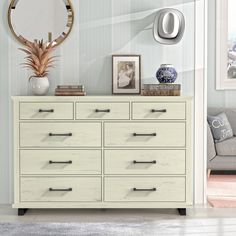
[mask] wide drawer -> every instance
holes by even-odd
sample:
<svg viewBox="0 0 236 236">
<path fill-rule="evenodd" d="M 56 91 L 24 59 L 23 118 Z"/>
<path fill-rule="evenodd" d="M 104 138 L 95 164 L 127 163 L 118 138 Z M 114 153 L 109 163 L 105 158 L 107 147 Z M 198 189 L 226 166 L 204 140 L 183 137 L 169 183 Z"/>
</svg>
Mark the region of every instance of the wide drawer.
<svg viewBox="0 0 236 236">
<path fill-rule="evenodd" d="M 184 120 L 186 117 L 186 105 L 184 102 L 178 103 L 166 103 L 162 102 L 162 103 L 158 102 L 152 103 L 147 103 L 135 102 L 133 103 L 132 104 L 132 119 L 138 120 L 142 119 L 147 120 Z"/>
<path fill-rule="evenodd" d="M 80 201 L 87 202 L 96 202 L 101 201 L 101 178 L 97 177 L 78 177 L 74 178 L 70 177 L 40 177 L 36 178 L 25 177 L 21 177 L 20 182 L 20 201 L 23 202 L 76 202 Z"/>
<path fill-rule="evenodd" d="M 106 120 L 104 119 L 111 120 L 117 119 L 120 120 L 129 120 L 130 116 L 130 109 L 129 104 L 128 102 L 118 103 L 97 102 L 89 103 L 82 102 L 80 103 L 76 103 L 76 119 L 91 119 L 91 120 L 95 119 Z"/>
<path fill-rule="evenodd" d="M 146 123 L 140 123 L 134 122 L 136 123 L 105 123 L 105 146 L 108 147 L 185 147 L 185 140 L 186 126 L 185 122 L 176 123 L 170 122 L 172 123 L 166 123 L 162 122 L 156 123 L 152 122 Z"/>
<path fill-rule="evenodd" d="M 64 175 L 97 174 L 101 174 L 101 150 L 20 150 L 20 172 L 22 175 L 43 174 L 51 175 L 52 174 Z"/>
<path fill-rule="evenodd" d="M 74 106 L 72 102 L 57 103 L 47 102 L 40 103 L 34 102 L 35 103 L 27 102 L 21 102 L 20 105 L 20 119 L 23 120 L 70 120 L 74 119 Z"/>
<path fill-rule="evenodd" d="M 120 174 L 129 175 L 133 174 L 134 175 L 159 175 L 163 174 L 168 175 L 185 174 L 185 165 L 186 167 L 185 159 L 185 150 L 105 150 L 104 155 L 105 153 L 105 174 L 112 175 Z"/>
<path fill-rule="evenodd" d="M 101 123 L 20 123 L 20 146 L 23 147 L 101 147 Z"/>
<path fill-rule="evenodd" d="M 122 202 L 129 201 L 138 201 L 147 202 L 151 201 L 156 202 L 185 202 L 185 195 L 186 197 L 185 188 L 185 177 L 134 177 L 130 178 L 124 177 L 125 178 L 106 177 L 105 180 L 105 201 L 118 201 Z"/>
</svg>

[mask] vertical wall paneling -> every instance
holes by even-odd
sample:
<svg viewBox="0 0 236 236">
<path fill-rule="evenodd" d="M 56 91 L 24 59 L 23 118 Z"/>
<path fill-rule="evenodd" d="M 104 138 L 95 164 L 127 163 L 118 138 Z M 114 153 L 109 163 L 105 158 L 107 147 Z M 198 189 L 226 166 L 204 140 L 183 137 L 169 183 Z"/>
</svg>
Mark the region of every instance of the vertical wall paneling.
<svg viewBox="0 0 236 236">
<path fill-rule="evenodd" d="M 49 77 L 51 85 L 50 94 L 52 94 L 55 87 L 59 84 L 75 84 L 79 83 L 84 84 L 89 95 L 98 94 L 108 95 L 111 94 L 112 75 L 111 70 L 111 54 L 142 54 L 142 77 L 144 83 L 156 83 L 155 74 L 160 64 L 167 63 L 171 63 L 177 68 L 179 75 L 177 82 L 182 83 L 183 95 L 194 96 L 195 56 L 194 38 L 195 34 L 194 21 L 195 23 L 194 12 L 195 0 L 101 0 L 72 0 L 75 13 L 75 21 L 73 31 L 66 41 L 56 50 L 55 54 L 60 56 L 56 68 L 52 70 Z M 1 18 L 0 29 L 0 129 L 0 184 L 1 188 L 0 197 L 0 203 L 7 203 L 11 202 L 12 157 L 12 111 L 11 95 L 29 95 L 28 83 L 28 79 L 30 72 L 20 67 L 24 56 L 18 49 L 20 46 L 12 36 L 9 31 L 7 21 L 7 11 L 10 0 L 1 0 L 0 5 Z M 162 45 L 156 42 L 153 38 L 151 28 L 157 11 L 163 7 L 176 8 L 184 12 L 186 20 L 186 31 L 183 40 L 176 45 L 170 46 Z"/>
<path fill-rule="evenodd" d="M 0 197 L 0 203 L 6 203 L 10 201 L 10 187 L 9 178 L 10 174 L 9 171 L 10 167 L 9 154 L 10 145 L 9 140 L 9 109 L 10 111 L 9 102 L 9 94 L 10 96 L 9 86 L 10 82 L 9 77 L 9 55 L 8 51 L 9 45 L 8 36 L 9 32 L 6 26 L 6 17 L 7 5 L 6 1 L 0 1 L 1 22 L 2 22 L 0 29 L 0 88 L 0 145 L 0 184 L 1 188 Z"/>
<path fill-rule="evenodd" d="M 80 66 L 80 80 L 86 87 L 89 94 L 111 94 L 111 54 L 142 54 L 142 77 L 144 83 L 157 83 L 155 74 L 160 65 L 164 63 L 170 63 L 174 65 L 179 73 L 179 77 L 177 82 L 182 83 L 182 87 L 183 95 L 193 95 L 194 89 L 194 26 L 194 0 L 170 0 L 166 1 L 146 0 L 101 0 L 97 1 L 93 0 L 80 0 L 80 14 L 79 18 L 80 34 Z M 178 9 L 184 13 L 186 20 L 186 31 L 183 39 L 180 43 L 170 46 L 158 44 L 153 38 L 152 27 L 156 12 L 165 7 L 170 8 L 172 7 Z"/>
</svg>

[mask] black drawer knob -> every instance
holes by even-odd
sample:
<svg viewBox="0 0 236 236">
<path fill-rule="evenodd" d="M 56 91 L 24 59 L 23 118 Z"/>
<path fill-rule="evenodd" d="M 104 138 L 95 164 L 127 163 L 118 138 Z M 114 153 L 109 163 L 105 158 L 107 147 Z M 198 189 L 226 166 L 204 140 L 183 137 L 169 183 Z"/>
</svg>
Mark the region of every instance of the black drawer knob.
<svg viewBox="0 0 236 236">
<path fill-rule="evenodd" d="M 72 161 L 51 161 L 50 159 L 49 164 L 72 164 Z"/>
<path fill-rule="evenodd" d="M 156 160 L 152 161 L 138 161 L 134 160 L 133 163 L 134 164 L 156 164 L 157 163 Z"/>
<path fill-rule="evenodd" d="M 147 134 L 143 134 L 139 133 L 141 134 L 137 133 L 133 133 L 133 136 L 138 137 L 138 136 L 142 136 L 146 137 L 144 136 L 149 137 L 154 137 L 158 135 L 155 133 Z"/>
<path fill-rule="evenodd" d="M 151 112 L 154 113 L 166 113 L 168 111 L 165 109 L 152 109 Z"/>
<path fill-rule="evenodd" d="M 110 113 L 112 111 L 110 109 L 106 109 L 102 110 L 100 109 L 96 109 L 95 112 L 98 113 Z"/>
<path fill-rule="evenodd" d="M 49 188 L 49 191 L 52 192 L 71 192 L 72 190 L 72 188 L 61 189 Z"/>
<path fill-rule="evenodd" d="M 155 188 L 147 189 L 143 189 L 133 188 L 133 191 L 140 192 L 154 192 L 158 190 Z"/>
<path fill-rule="evenodd" d="M 49 133 L 49 136 L 52 137 L 57 137 L 55 136 L 64 137 L 71 137 L 72 135 L 72 133 L 59 134 L 53 133 Z"/>
<path fill-rule="evenodd" d="M 45 110 L 43 109 L 39 109 L 39 113 L 53 113 L 54 111 L 54 109 Z"/>
</svg>

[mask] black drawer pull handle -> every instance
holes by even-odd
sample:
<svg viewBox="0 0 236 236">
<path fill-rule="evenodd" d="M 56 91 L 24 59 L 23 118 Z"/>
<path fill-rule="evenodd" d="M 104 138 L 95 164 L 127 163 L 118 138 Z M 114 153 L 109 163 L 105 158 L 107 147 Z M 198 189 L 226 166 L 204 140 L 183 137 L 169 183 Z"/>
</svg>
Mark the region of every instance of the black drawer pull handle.
<svg viewBox="0 0 236 236">
<path fill-rule="evenodd" d="M 72 161 L 51 161 L 50 159 L 49 164 L 72 164 Z"/>
<path fill-rule="evenodd" d="M 157 109 L 152 109 L 151 112 L 154 113 L 166 113 L 168 111 L 166 109 L 156 110 Z"/>
<path fill-rule="evenodd" d="M 45 110 L 41 109 L 39 109 L 39 113 L 53 113 L 54 111 L 54 109 Z"/>
<path fill-rule="evenodd" d="M 96 109 L 95 112 L 98 113 L 110 113 L 112 111 L 110 109 L 100 110 L 101 109 Z"/>
<path fill-rule="evenodd" d="M 63 137 L 63 136 L 67 137 L 71 137 L 72 135 L 72 133 L 60 134 L 49 133 L 50 138 L 51 137 L 56 136 Z"/>
<path fill-rule="evenodd" d="M 71 192 L 72 190 L 72 188 L 63 189 L 59 189 L 49 188 L 49 191 L 54 192 Z"/>
<path fill-rule="evenodd" d="M 154 137 L 158 135 L 155 133 L 147 134 L 143 134 L 133 133 L 133 136 L 137 137 L 138 136 L 149 136 L 150 138 L 150 136 Z"/>
<path fill-rule="evenodd" d="M 154 192 L 158 190 L 156 188 L 148 189 L 141 189 L 133 188 L 133 191 L 146 192 L 150 192 L 148 191 L 153 192 Z"/>
<path fill-rule="evenodd" d="M 156 160 L 152 161 L 138 161 L 134 160 L 133 163 L 134 164 L 156 164 L 157 163 Z"/>
</svg>

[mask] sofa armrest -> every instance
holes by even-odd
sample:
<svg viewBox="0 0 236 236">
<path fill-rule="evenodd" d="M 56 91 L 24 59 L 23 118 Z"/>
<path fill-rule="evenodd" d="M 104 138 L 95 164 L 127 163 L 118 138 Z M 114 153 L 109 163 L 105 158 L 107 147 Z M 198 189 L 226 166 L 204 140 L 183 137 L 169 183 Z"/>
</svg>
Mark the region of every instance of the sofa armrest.
<svg viewBox="0 0 236 236">
<path fill-rule="evenodd" d="M 208 162 L 212 160 L 216 155 L 216 152 L 215 145 L 211 130 L 209 125 L 207 122 L 207 156 Z"/>
</svg>

